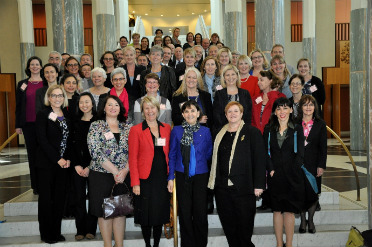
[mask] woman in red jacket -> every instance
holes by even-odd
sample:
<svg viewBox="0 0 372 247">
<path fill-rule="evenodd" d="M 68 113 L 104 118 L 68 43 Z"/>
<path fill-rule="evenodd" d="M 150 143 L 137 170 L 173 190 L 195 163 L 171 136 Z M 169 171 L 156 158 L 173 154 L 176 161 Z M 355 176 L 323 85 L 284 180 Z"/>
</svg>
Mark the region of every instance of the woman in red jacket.
<svg viewBox="0 0 372 247">
<path fill-rule="evenodd" d="M 278 91 L 283 85 L 283 82 L 276 76 L 270 71 L 260 71 L 258 79 L 258 85 L 261 91 L 261 93 L 253 99 L 252 106 L 252 126 L 257 128 L 263 133 L 265 125 L 269 122 L 272 110 L 272 105 L 276 99 L 282 97 L 287 97 L 283 94 Z"/>
<path fill-rule="evenodd" d="M 145 120 L 141 123 L 132 127 L 129 134 L 129 160 L 131 184 L 135 195 L 135 202 L 134 200 L 135 211 L 134 215 L 135 223 L 141 225 L 142 233 L 147 247 L 150 246 L 151 231 L 153 228 L 154 247 L 159 246 L 160 238 L 162 231 L 162 225 L 169 222 L 170 211 L 169 198 L 170 195 L 167 189 L 167 175 L 169 171 L 168 162 L 169 146 L 170 132 L 171 130 L 168 124 L 156 121 L 160 111 L 160 104 L 154 97 L 145 96 L 141 103 L 141 111 Z"/>
</svg>

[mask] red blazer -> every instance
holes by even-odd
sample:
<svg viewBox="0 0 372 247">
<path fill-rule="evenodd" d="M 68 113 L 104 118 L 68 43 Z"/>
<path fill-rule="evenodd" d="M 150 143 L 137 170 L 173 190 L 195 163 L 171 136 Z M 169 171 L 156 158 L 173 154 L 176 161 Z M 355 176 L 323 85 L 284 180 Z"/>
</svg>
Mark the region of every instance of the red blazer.
<svg viewBox="0 0 372 247">
<path fill-rule="evenodd" d="M 262 98 L 263 97 L 263 93 L 259 94 L 256 98 L 252 98 L 252 123 L 251 125 L 257 128 L 263 133 L 264 129 L 266 125 L 269 121 L 272 111 L 273 104 L 275 100 L 281 97 L 286 97 L 284 94 L 278 91 L 270 91 L 267 95 L 269 99 L 266 105 L 262 114 L 262 119 L 261 116 L 260 117 L 261 113 L 262 102 L 261 102 L 257 104 L 256 99 L 260 97 Z"/>
<path fill-rule="evenodd" d="M 152 165 L 154 154 L 154 144 L 151 135 L 150 129 L 147 125 L 146 121 L 134 126 L 130 130 L 128 139 L 129 153 L 129 166 L 130 170 L 131 186 L 140 185 L 140 179 L 146 179 L 149 177 Z M 169 125 L 165 123 L 158 122 L 160 129 L 160 135 L 162 138 L 166 138 L 166 144 L 163 148 L 167 164 L 167 171 L 169 172 L 168 162 L 169 162 L 168 156 L 169 152 L 169 142 L 171 129 Z"/>
</svg>

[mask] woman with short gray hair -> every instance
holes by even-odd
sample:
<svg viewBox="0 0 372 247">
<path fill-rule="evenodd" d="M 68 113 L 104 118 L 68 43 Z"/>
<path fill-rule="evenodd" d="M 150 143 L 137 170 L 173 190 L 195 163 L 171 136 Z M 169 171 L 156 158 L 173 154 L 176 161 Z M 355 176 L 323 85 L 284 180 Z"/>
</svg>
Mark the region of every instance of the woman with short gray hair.
<svg viewBox="0 0 372 247">
<path fill-rule="evenodd" d="M 107 77 L 106 73 L 104 69 L 99 67 L 95 67 L 91 72 L 93 82 L 94 86 L 84 91 L 91 93 L 95 101 L 96 106 L 98 106 L 99 102 L 100 95 L 105 94 L 106 94 L 111 90 L 103 85 Z"/>
</svg>

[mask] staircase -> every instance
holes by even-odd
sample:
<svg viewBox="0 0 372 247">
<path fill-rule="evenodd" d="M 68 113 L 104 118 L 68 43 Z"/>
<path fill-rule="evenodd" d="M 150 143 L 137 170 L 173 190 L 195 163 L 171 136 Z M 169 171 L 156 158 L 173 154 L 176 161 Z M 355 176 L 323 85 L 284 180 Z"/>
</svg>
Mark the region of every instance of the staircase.
<svg viewBox="0 0 372 247">
<path fill-rule="evenodd" d="M 339 193 L 323 186 L 320 201 L 322 210 L 315 213 L 314 220 L 317 230 L 316 234 L 298 234 L 298 227 L 301 220 L 296 216 L 295 227 L 294 246 L 299 246 L 303 247 L 312 246 L 327 246 L 338 247 L 345 246 L 350 228 L 353 225 L 362 231 L 366 230 L 368 222 L 367 210 L 364 206 L 343 197 L 339 197 Z M 37 196 L 35 196 L 29 191 L 21 195 L 4 204 L 4 216 L 5 222 L 0 224 L 0 247 L 39 247 L 50 246 L 40 240 L 37 216 Z M 275 246 L 276 242 L 273 227 L 272 213 L 270 211 L 256 213 L 254 233 L 252 241 L 258 247 Z M 85 247 L 103 247 L 103 242 L 99 233 L 95 240 L 84 240 L 77 242 L 74 238 L 76 231 L 74 219 L 64 219 L 62 223 L 62 234 L 66 237 L 66 241 L 52 245 L 58 247 L 73 247 L 78 246 Z M 209 224 L 209 232 L 208 247 L 228 247 L 217 213 L 208 216 Z M 145 246 L 142 236 L 140 227 L 134 224 L 133 218 L 128 218 L 126 222 L 126 228 L 124 246 L 129 247 L 138 247 Z M 168 247 L 173 247 L 173 239 L 162 238 L 159 246 Z"/>
</svg>

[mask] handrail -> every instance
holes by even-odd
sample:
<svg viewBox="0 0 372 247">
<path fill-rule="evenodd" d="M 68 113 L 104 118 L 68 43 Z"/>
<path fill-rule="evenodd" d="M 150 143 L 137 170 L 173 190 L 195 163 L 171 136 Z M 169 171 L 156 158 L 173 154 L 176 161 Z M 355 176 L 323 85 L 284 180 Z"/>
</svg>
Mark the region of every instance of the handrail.
<svg viewBox="0 0 372 247">
<path fill-rule="evenodd" d="M 6 140 L 0 147 L 0 152 L 1 152 L 3 148 L 15 138 L 18 134 L 16 131 L 15 133 Z"/>
<path fill-rule="evenodd" d="M 177 222 L 177 204 L 176 187 L 176 180 L 174 177 L 174 183 L 172 195 L 173 203 L 173 231 L 174 243 L 174 247 L 178 247 L 178 239 Z"/>
<path fill-rule="evenodd" d="M 358 173 L 355 163 L 350 152 L 344 143 L 341 139 L 330 127 L 326 126 L 327 130 L 339 141 L 344 149 L 348 155 L 353 167 L 354 172 L 356 180 L 357 188 L 357 201 L 360 201 L 360 185 Z"/>
</svg>

